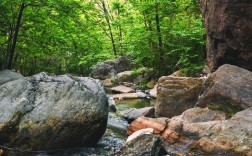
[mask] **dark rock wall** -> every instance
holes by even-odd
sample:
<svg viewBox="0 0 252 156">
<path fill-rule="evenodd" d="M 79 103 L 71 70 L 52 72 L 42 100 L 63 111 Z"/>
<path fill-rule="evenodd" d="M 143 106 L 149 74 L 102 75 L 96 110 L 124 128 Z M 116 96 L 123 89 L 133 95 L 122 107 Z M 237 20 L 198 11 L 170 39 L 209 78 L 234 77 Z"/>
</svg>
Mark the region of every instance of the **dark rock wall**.
<svg viewBox="0 0 252 156">
<path fill-rule="evenodd" d="M 207 32 L 207 55 L 208 65 L 213 72 L 220 66 L 224 64 L 230 64 L 238 66 L 252 71 L 252 0 L 199 0 L 202 13 L 203 13 L 204 24 Z"/>
</svg>

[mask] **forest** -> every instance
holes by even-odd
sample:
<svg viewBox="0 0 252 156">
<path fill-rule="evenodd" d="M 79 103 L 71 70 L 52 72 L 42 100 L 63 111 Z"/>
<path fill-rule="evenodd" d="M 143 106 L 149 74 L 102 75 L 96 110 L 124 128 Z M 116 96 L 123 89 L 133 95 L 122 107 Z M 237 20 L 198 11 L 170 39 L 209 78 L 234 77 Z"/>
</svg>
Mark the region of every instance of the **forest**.
<svg viewBox="0 0 252 156">
<path fill-rule="evenodd" d="M 0 3 L 0 69 L 12 69 L 21 73 L 27 76 L 43 71 L 59 74 L 68 73 L 85 76 L 89 74 L 92 67 L 101 62 L 123 56 L 130 56 L 133 62 L 140 67 L 146 67 L 154 69 L 160 75 L 166 75 L 176 70 L 180 69 L 188 75 L 192 75 L 197 71 L 205 67 L 205 30 L 202 24 L 202 18 L 197 1 L 193 0 L 85 0 L 1 0 Z"/>
</svg>

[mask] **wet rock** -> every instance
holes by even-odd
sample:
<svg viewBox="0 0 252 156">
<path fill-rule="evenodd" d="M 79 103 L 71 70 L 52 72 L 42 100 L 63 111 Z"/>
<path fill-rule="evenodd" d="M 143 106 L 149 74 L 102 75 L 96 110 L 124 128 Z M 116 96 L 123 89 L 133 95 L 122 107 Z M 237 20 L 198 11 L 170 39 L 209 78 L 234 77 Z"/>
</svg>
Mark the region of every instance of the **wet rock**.
<svg viewBox="0 0 252 156">
<path fill-rule="evenodd" d="M 200 96 L 197 106 L 204 107 L 209 107 L 212 109 L 222 110 L 223 111 L 230 115 L 234 114 L 239 111 L 247 108 L 252 107 L 252 72 L 246 70 L 238 67 L 226 64 L 226 65 L 221 66 L 218 70 L 210 75 L 207 79 L 205 83 L 204 89 L 204 93 Z"/>
<path fill-rule="evenodd" d="M 135 91 L 132 89 L 132 88 L 120 85 L 112 88 L 111 87 L 111 91 L 115 93 L 131 93 Z"/>
<path fill-rule="evenodd" d="M 46 73 L 40 73 L 40 74 L 6 83 L 0 86 L 0 144 L 7 147 L 23 150 L 51 150 L 69 148 L 75 148 L 96 145 L 99 140 L 105 131 L 107 122 L 108 112 L 108 106 L 107 97 L 101 84 L 100 81 L 91 78 L 77 77 L 73 77 L 69 75 L 56 76 L 52 76 Z"/>
<path fill-rule="evenodd" d="M 181 77 L 165 76 L 160 78 L 158 82 L 157 93 L 157 98 L 155 107 L 156 111 L 156 116 L 163 117 L 172 117 L 180 114 L 186 110 L 194 107 L 202 90 L 203 83 L 205 79 L 206 78 L 199 78 Z"/>
<path fill-rule="evenodd" d="M 121 133 L 125 133 L 127 132 L 128 122 L 124 119 L 118 117 L 114 115 L 110 114 L 108 118 L 108 120 L 107 127 L 114 130 L 119 132 Z"/>
<path fill-rule="evenodd" d="M 208 64 L 212 71 L 214 71 L 220 66 L 224 64 L 230 64 L 238 66 L 252 71 L 252 14 L 251 9 L 252 1 L 248 0 L 239 0 L 241 1 L 233 0 L 227 0 L 223 1 L 217 0 L 199 0 L 201 9 L 204 19 L 204 24 L 206 28 L 207 32 L 207 56 Z"/>
<path fill-rule="evenodd" d="M 20 78 L 23 78 L 23 76 L 19 73 L 14 72 L 10 70 L 1 70 L 0 73 L 0 85 L 1 85 L 10 81 L 16 80 Z"/>
<path fill-rule="evenodd" d="M 112 155 L 115 156 L 134 156 L 139 155 L 139 156 L 143 155 L 148 156 L 156 156 L 165 155 L 166 153 L 161 144 L 161 140 L 159 137 L 149 134 L 142 134 L 144 135 L 140 135 L 134 139 L 128 142 L 127 143 L 120 151 Z"/>
<path fill-rule="evenodd" d="M 120 115 L 128 121 L 131 122 L 141 116 L 150 117 L 154 117 L 155 113 L 155 108 L 153 107 L 144 107 L 146 108 L 142 108 L 138 109 L 134 108 L 129 109 L 119 112 Z"/>
</svg>

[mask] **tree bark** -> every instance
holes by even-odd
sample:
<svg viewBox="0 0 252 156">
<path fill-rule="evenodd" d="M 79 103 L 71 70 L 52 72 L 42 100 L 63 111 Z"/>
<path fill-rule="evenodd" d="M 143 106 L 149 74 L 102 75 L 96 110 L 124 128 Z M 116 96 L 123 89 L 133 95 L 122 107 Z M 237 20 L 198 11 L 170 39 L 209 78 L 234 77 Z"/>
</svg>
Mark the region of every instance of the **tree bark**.
<svg viewBox="0 0 252 156">
<path fill-rule="evenodd" d="M 158 48 L 160 60 L 160 63 L 164 62 L 163 61 L 163 54 L 164 56 L 163 51 L 163 44 L 161 30 L 160 25 L 159 10 L 159 4 L 157 1 L 155 7 L 156 15 L 156 19 L 155 17 L 156 23 L 156 27 L 157 31 L 158 41 L 159 48 Z"/>
<path fill-rule="evenodd" d="M 17 40 L 20 26 L 23 13 L 23 11 L 25 8 L 25 4 L 23 3 L 21 3 L 20 8 L 18 15 L 17 21 L 15 29 L 14 34 L 12 45 L 9 52 L 9 58 L 7 66 L 7 69 L 12 69 L 13 61 L 15 50 Z"/>
<path fill-rule="evenodd" d="M 109 14 L 105 4 L 104 0 L 101 0 L 103 11 L 105 15 L 105 18 L 109 28 L 110 36 L 111 41 L 113 50 L 115 56 L 117 56 L 117 53 L 114 39 L 112 31 L 112 28 L 110 23 Z"/>
</svg>

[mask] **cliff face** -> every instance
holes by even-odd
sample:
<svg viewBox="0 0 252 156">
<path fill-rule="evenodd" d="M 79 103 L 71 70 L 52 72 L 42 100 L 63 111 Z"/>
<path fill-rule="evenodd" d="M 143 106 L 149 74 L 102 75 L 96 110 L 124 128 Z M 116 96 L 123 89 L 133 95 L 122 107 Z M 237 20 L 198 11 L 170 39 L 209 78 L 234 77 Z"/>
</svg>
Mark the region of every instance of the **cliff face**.
<svg viewBox="0 0 252 156">
<path fill-rule="evenodd" d="M 202 13 L 203 14 L 204 24 L 207 31 L 207 56 L 208 64 L 212 71 L 214 71 L 220 66 L 224 64 L 230 64 L 238 66 L 252 71 L 252 0 L 199 0 Z"/>
</svg>

